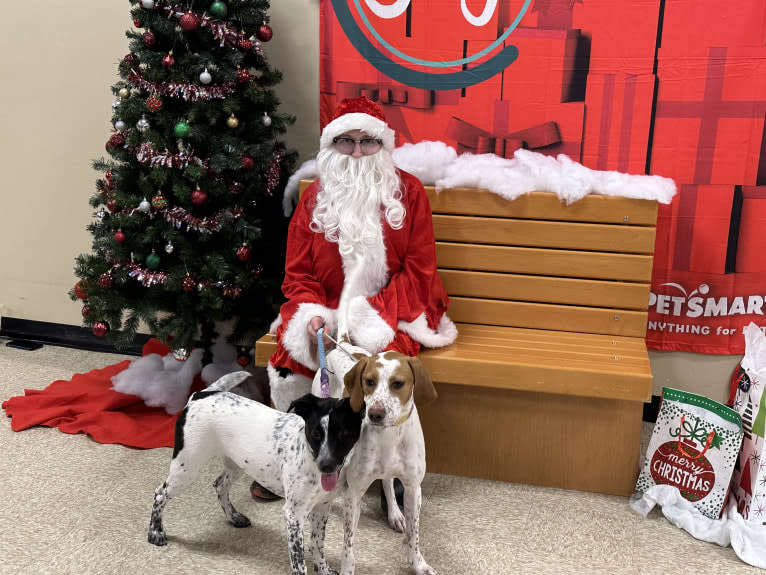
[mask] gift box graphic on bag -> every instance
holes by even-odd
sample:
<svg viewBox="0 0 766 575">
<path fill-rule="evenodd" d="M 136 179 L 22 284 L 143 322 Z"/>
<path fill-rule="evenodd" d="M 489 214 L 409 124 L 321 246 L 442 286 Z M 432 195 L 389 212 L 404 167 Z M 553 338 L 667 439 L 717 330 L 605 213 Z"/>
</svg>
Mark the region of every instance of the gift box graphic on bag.
<svg viewBox="0 0 766 575">
<path fill-rule="evenodd" d="M 664 387 L 661 407 L 647 450 L 644 466 L 637 481 L 636 491 L 642 493 L 655 485 L 664 484 L 673 486 L 704 515 L 713 519 L 719 519 L 727 501 L 730 483 L 742 440 L 741 418 L 733 409 L 702 396 Z"/>
</svg>

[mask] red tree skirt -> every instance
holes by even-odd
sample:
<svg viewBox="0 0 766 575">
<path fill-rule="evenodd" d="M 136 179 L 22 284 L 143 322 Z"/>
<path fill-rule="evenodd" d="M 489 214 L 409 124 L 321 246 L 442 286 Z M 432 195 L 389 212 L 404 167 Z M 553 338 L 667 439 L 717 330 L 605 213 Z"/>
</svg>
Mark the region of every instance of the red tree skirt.
<svg viewBox="0 0 766 575">
<path fill-rule="evenodd" d="M 174 443 L 174 426 L 178 414 L 170 415 L 162 408 L 147 407 L 141 398 L 112 390 L 111 377 L 128 367 L 131 361 L 125 360 L 116 364 L 82 374 L 75 374 L 70 381 L 62 380 L 55 381 L 43 390 L 25 390 L 25 395 L 13 397 L 2 403 L 2 407 L 12 419 L 11 426 L 14 431 L 20 431 L 38 425 L 58 428 L 63 432 L 71 434 L 85 433 L 98 442 L 106 444 L 120 444 L 137 448 L 172 447 Z M 152 339 L 145 344 L 142 351 L 143 355 L 157 353 L 163 356 L 172 350 L 157 340 Z M 198 374 L 192 385 L 192 392 L 202 388 L 204 384 Z"/>
</svg>

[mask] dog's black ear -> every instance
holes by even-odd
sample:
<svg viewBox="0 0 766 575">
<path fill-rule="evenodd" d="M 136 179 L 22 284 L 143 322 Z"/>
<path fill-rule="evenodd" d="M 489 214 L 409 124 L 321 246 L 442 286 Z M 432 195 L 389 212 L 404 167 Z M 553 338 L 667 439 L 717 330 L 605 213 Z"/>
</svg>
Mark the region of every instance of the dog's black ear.
<svg viewBox="0 0 766 575">
<path fill-rule="evenodd" d="M 315 409 L 319 398 L 311 393 L 305 395 L 293 400 L 287 410 L 287 412 L 294 412 L 305 420 L 307 420 L 310 415 Z"/>
</svg>

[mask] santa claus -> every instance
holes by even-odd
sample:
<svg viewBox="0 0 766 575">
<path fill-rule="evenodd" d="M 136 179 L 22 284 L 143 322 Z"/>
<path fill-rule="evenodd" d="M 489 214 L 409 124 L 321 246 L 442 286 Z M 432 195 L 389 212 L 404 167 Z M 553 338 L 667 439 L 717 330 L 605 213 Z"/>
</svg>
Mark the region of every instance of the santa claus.
<svg viewBox="0 0 766 575">
<path fill-rule="evenodd" d="M 320 327 L 331 333 L 338 326 L 338 307 L 346 275 L 358 262 L 362 262 L 360 278 L 349 295 L 348 316 L 349 335 L 353 344 L 371 353 L 392 350 L 415 356 L 422 346 L 439 347 L 452 343 L 458 334 L 455 325 L 446 315 L 448 297 L 436 269 L 435 246 L 429 201 L 422 184 L 416 177 L 395 167 L 391 155 L 395 141 L 394 132 L 387 124 L 381 107 L 366 98 L 344 99 L 321 134 L 317 165 L 319 177 L 302 195 L 289 226 L 283 292 L 288 301 L 282 305 L 276 325 L 277 347 L 268 367 L 272 402 L 277 409 L 286 410 L 292 400 L 310 392 L 313 377 L 319 366 L 316 333 Z"/>
</svg>

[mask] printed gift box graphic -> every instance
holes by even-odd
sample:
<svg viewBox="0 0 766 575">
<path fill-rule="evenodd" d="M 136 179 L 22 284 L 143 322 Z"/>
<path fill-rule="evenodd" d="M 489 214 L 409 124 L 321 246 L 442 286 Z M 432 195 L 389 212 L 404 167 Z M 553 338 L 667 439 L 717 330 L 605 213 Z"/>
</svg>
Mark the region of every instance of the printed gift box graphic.
<svg viewBox="0 0 766 575">
<path fill-rule="evenodd" d="M 766 447 L 764 437 L 766 433 L 766 394 L 763 389 L 766 382 L 766 337 L 756 324 L 752 323 L 743 329 L 746 345 L 744 357 L 732 376 L 729 403 L 741 414 L 744 439 L 733 477 L 732 490 L 740 514 L 746 519 L 754 522 L 766 524 Z"/>
<path fill-rule="evenodd" d="M 690 501 L 696 509 L 709 518 L 719 519 L 726 504 L 730 483 L 742 440 L 741 417 L 733 409 L 702 396 L 665 387 L 659 413 L 646 454 L 645 463 L 637 482 L 636 491 L 642 493 L 655 485 L 664 484 L 676 487 L 684 498 Z"/>
</svg>

